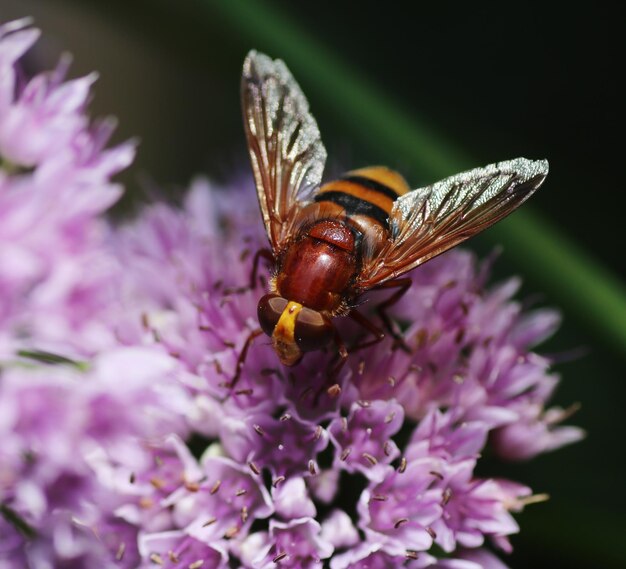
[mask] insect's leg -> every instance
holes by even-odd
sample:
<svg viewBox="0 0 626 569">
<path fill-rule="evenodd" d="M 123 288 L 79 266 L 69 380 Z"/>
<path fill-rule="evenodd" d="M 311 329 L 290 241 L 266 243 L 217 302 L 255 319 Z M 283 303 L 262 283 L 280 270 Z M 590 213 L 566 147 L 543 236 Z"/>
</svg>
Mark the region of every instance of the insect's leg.
<svg viewBox="0 0 626 569">
<path fill-rule="evenodd" d="M 321 395 L 325 392 L 332 398 L 336 397 L 340 394 L 341 390 L 339 385 L 336 381 L 337 376 L 347 361 L 348 351 L 337 329 L 334 327 L 334 342 L 338 349 L 339 361 L 335 363 L 333 359 L 329 364 L 327 370 L 327 378 L 319 388 L 314 396 L 314 406 L 318 405 Z"/>
<path fill-rule="evenodd" d="M 393 324 L 386 311 L 401 299 L 411 286 L 412 282 L 411 278 L 399 278 L 387 282 L 377 286 L 373 290 L 381 290 L 391 288 L 399 289 L 388 298 L 377 306 L 376 310 L 382 321 L 386 329 L 396 341 L 396 346 L 401 348 L 407 352 L 411 351 L 409 347 L 404 340 L 401 334 L 395 330 Z"/>
<path fill-rule="evenodd" d="M 375 336 L 375 338 L 358 343 L 350 348 L 348 352 L 352 353 L 379 343 L 384 339 L 385 335 L 382 329 L 376 325 L 356 310 L 351 310 L 348 316 L 369 332 Z"/>
<path fill-rule="evenodd" d="M 253 259 L 253 265 L 252 270 L 250 276 L 249 287 L 252 291 L 256 287 L 257 281 L 259 262 L 262 257 L 268 261 L 273 265 L 275 263 L 275 259 L 270 249 L 264 248 L 257 250 Z"/>
<path fill-rule="evenodd" d="M 237 360 L 235 374 L 232 379 L 228 384 L 228 386 L 230 389 L 234 388 L 238 381 L 240 377 L 248 352 L 255 338 L 262 334 L 262 330 L 259 328 L 251 331 L 246 340 Z"/>
</svg>

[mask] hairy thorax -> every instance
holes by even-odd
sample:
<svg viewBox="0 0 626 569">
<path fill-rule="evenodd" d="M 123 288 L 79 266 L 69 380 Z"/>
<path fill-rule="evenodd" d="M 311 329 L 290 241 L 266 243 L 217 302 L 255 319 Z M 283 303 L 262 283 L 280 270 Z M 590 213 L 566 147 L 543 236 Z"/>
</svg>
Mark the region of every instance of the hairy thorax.
<svg viewBox="0 0 626 569">
<path fill-rule="evenodd" d="M 287 249 L 279 260 L 279 269 L 275 284 L 278 293 L 285 298 L 299 303 L 314 310 L 327 312 L 332 314 L 341 309 L 342 303 L 350 286 L 354 281 L 358 267 L 356 240 L 353 230 L 345 222 L 333 220 L 321 220 L 302 231 L 298 237 Z"/>
</svg>

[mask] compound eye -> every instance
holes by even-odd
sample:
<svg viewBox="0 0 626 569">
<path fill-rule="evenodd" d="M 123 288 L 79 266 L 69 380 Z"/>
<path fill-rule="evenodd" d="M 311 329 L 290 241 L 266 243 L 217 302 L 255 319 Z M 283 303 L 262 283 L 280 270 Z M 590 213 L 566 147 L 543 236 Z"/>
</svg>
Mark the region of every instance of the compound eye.
<svg viewBox="0 0 626 569">
<path fill-rule="evenodd" d="M 289 301 L 277 295 L 269 294 L 262 297 L 258 303 L 257 312 L 260 325 L 263 330 L 268 336 L 272 336 L 274 329 Z"/>
<path fill-rule="evenodd" d="M 317 311 L 303 307 L 297 317 L 295 325 L 295 338 L 299 348 L 303 351 L 313 351 L 321 349 L 333 339 L 334 328 L 329 319 Z"/>
</svg>

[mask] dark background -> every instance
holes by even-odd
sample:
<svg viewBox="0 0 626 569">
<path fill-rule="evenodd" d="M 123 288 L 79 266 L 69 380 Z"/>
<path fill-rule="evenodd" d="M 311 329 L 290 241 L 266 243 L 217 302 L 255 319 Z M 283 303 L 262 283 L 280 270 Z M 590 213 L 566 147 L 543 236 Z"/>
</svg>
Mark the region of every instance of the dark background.
<svg viewBox="0 0 626 569">
<path fill-rule="evenodd" d="M 401 3 L 366 1 L 343 3 L 319 0 L 315 2 L 252 2 L 286 15 L 295 34 L 305 34 L 383 92 L 394 105 L 418 117 L 477 166 L 516 156 L 550 159 L 551 171 L 545 187 L 533 198 L 531 208 L 617 277 L 626 278 L 622 231 L 624 224 L 623 94 L 616 84 L 624 73 L 623 24 L 614 5 L 595 2 L 582 8 L 525 2 L 413 3 L 410 11 Z M 239 72 L 244 55 L 250 48 L 269 49 L 225 18 L 222 1 L 0 0 L 0 20 L 32 14 L 45 34 L 27 63 L 37 69 L 52 67 L 63 49 L 74 53 L 73 75 L 99 70 L 92 110 L 93 115 L 114 114 L 119 118 L 118 141 L 137 135 L 142 141 L 135 165 L 120 177 L 132 193 L 119 210 L 122 216 L 138 201 L 148 201 L 156 190 L 177 197 L 193 175 L 202 172 L 221 182 L 247 167 L 238 96 Z M 626 567 L 624 475 L 622 467 L 626 439 L 624 425 L 624 347 L 610 342 L 590 324 L 574 302 L 566 305 L 562 330 L 542 350 L 552 353 L 584 348 L 586 355 L 558 367 L 564 379 L 555 401 L 560 405 L 582 402 L 582 410 L 570 421 L 588 430 L 588 440 L 524 464 L 486 466 L 490 473 L 506 475 L 553 496 L 549 503 L 532 506 L 517 518 L 523 531 L 513 539 L 515 553 L 505 561 L 514 569 L 535 568 Z M 347 128 L 330 92 L 309 78 L 302 81 L 329 150 L 331 169 L 381 162 L 376 139 Z M 400 158 L 389 165 L 404 171 L 414 187 L 433 181 Z M 502 277 L 517 272 L 516 259 L 504 250 L 495 271 Z M 526 275 L 522 296 L 543 292 L 543 280 Z M 561 307 L 557 274 L 552 276 L 558 284 L 542 297 L 541 303 Z M 471 245 L 483 254 L 495 244 L 487 237 Z M 270 53 L 290 64 L 290 53 Z M 577 302 L 585 306 L 584 293 Z"/>
</svg>

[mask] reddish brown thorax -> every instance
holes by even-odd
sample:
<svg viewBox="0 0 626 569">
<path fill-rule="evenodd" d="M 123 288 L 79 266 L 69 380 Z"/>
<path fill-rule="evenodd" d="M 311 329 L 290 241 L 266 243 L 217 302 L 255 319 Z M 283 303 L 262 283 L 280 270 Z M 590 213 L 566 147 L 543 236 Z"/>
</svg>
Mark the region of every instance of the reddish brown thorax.
<svg viewBox="0 0 626 569">
<path fill-rule="evenodd" d="M 287 250 L 279 261 L 279 268 L 276 283 L 277 292 L 283 297 L 294 301 L 314 310 L 332 312 L 339 308 L 346 290 L 354 278 L 358 267 L 355 236 L 352 229 L 344 222 L 333 220 L 320 220 L 305 230 Z"/>
</svg>

